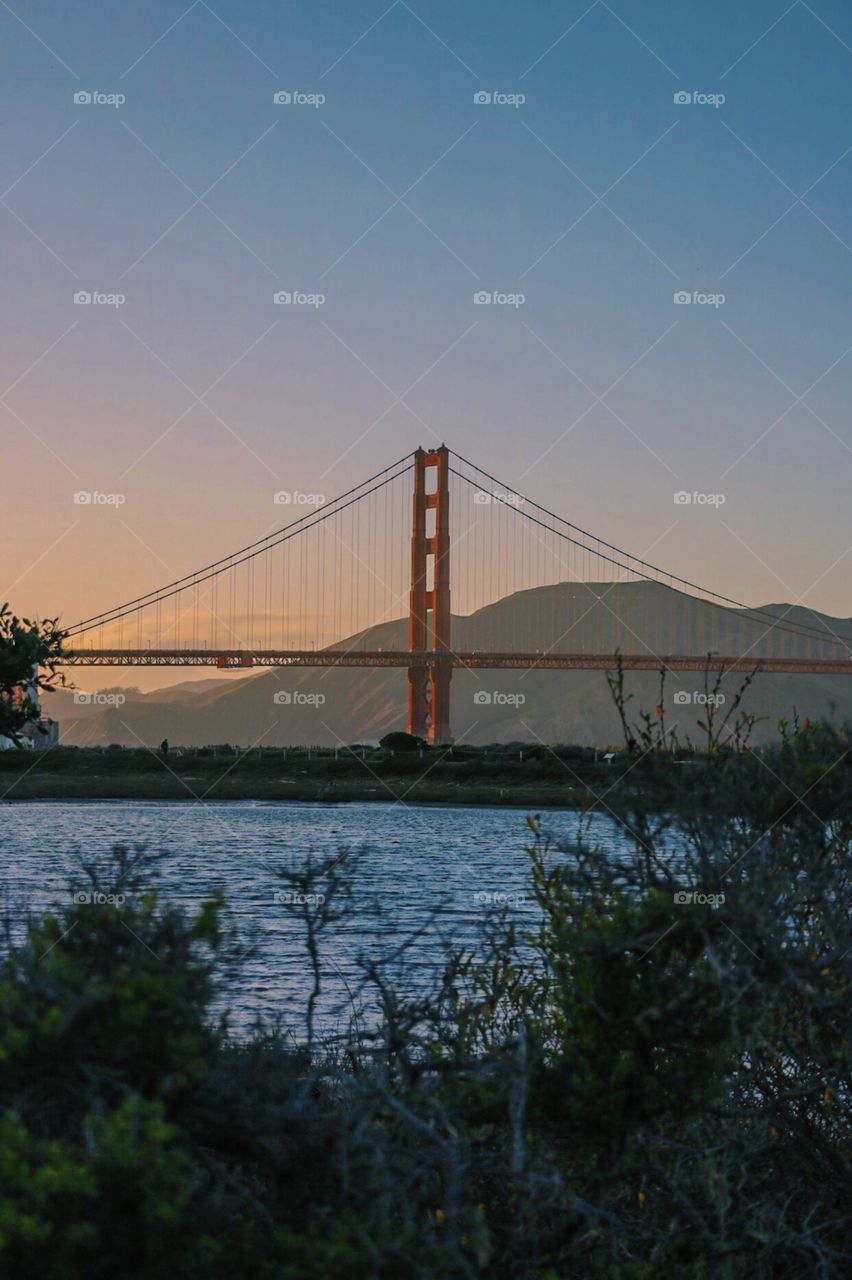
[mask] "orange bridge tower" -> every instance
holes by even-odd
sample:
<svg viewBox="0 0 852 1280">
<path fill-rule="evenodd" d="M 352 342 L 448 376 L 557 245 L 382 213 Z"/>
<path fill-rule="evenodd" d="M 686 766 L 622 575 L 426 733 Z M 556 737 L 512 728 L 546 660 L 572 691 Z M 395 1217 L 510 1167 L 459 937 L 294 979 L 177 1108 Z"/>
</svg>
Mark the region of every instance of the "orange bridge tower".
<svg viewBox="0 0 852 1280">
<path fill-rule="evenodd" d="M 452 670 L 450 593 L 449 470 L 449 450 L 444 446 L 430 452 L 418 447 L 414 455 L 414 476 L 411 557 L 411 579 L 408 647 L 410 652 L 429 653 L 428 665 L 408 668 L 408 731 L 433 743 L 451 742 L 450 713 L 450 685 Z"/>
</svg>

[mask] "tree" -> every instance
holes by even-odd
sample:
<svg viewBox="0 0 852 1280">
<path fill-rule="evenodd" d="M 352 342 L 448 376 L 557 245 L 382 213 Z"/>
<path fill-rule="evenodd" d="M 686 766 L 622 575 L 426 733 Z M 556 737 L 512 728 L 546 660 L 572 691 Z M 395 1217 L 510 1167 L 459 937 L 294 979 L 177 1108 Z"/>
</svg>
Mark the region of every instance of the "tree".
<svg viewBox="0 0 852 1280">
<path fill-rule="evenodd" d="M 428 744 L 424 739 L 406 732 L 398 731 L 386 734 L 379 742 L 380 747 L 393 752 L 413 752 L 423 749 L 428 749 Z"/>
<path fill-rule="evenodd" d="M 38 704 L 31 691 L 49 691 L 65 683 L 64 675 L 56 668 L 63 654 L 63 642 L 68 634 L 59 628 L 57 619 L 48 619 L 41 622 L 17 617 L 5 602 L 0 607 L 0 734 L 19 744 L 26 725 L 38 716 Z"/>
</svg>

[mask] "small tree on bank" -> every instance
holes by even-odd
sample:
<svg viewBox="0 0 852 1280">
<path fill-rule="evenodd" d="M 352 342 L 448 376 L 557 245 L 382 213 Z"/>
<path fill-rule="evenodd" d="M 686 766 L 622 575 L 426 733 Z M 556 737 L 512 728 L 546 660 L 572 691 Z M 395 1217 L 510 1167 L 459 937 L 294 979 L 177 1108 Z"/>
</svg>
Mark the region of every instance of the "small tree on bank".
<svg viewBox="0 0 852 1280">
<path fill-rule="evenodd" d="M 395 752 L 415 752 L 422 749 L 428 749 L 429 744 L 422 737 L 401 731 L 395 731 L 387 734 L 379 740 L 379 744 L 383 749 Z"/>
<path fill-rule="evenodd" d="M 38 705 L 31 691 L 49 691 L 65 683 L 64 676 L 57 666 L 63 654 L 63 644 L 67 633 L 61 630 L 56 619 L 49 619 L 42 622 L 16 617 L 5 603 L 0 606 L 0 734 L 19 744 L 27 724 L 38 717 Z"/>
</svg>

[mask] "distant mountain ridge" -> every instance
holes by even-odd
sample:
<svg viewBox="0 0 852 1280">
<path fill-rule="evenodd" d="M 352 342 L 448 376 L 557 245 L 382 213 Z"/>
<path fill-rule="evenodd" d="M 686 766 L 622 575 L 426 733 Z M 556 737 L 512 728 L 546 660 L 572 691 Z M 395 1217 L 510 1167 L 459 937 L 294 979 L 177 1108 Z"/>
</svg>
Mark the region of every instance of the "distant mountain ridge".
<svg viewBox="0 0 852 1280">
<path fill-rule="evenodd" d="M 114 743 L 155 746 L 165 737 L 176 746 L 231 742 L 239 745 L 344 744 L 376 740 L 386 732 L 405 727 L 407 687 L 404 670 L 280 668 L 229 680 L 206 679 L 143 695 L 134 689 L 121 707 L 79 706 L 67 692 L 45 699 L 45 712 L 60 721 L 63 742 L 87 745 Z M 589 653 L 638 652 L 704 654 L 710 651 L 759 657 L 767 645 L 758 638 L 769 624 L 753 618 L 757 612 L 852 642 L 852 620 L 817 614 L 800 606 L 769 604 L 746 614 L 710 605 L 656 583 L 626 583 L 564 583 L 521 591 L 452 621 L 453 644 L 460 650 L 537 652 L 551 648 Z M 621 733 L 603 672 L 576 671 L 455 671 L 452 684 L 452 723 L 456 740 L 474 743 L 527 740 L 604 746 L 618 742 Z M 754 741 L 776 736 L 778 719 L 799 715 L 852 722 L 852 676 L 761 675 L 747 692 L 743 707 L 766 719 L 756 729 Z M 704 690 L 703 673 L 668 675 L 666 719 L 683 737 L 699 738 L 703 707 L 692 698 Z M 344 649 L 404 649 L 407 645 L 407 619 L 397 619 L 368 629 L 331 647 Z M 633 712 L 655 709 L 660 691 L 657 673 L 633 673 L 627 677 Z M 806 656 L 808 641 L 790 636 L 787 656 Z M 730 702 L 743 677 L 726 676 L 723 691 Z M 100 686 L 117 689 L 112 671 L 102 670 Z M 89 682 L 95 670 L 79 669 L 76 683 Z M 677 692 L 691 697 L 674 701 Z"/>
</svg>

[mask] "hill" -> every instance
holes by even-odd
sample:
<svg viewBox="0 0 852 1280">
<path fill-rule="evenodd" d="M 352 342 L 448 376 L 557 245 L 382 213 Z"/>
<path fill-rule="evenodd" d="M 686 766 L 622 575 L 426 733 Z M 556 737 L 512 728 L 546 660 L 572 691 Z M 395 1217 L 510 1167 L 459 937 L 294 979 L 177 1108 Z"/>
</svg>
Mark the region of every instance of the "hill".
<svg viewBox="0 0 852 1280">
<path fill-rule="evenodd" d="M 79 706 L 67 691 L 47 701 L 45 711 L 61 721 L 64 743 L 90 745 L 113 743 L 156 746 L 165 736 L 174 746 L 231 742 L 242 745 L 341 744 L 375 741 L 386 732 L 405 727 L 407 688 L 405 671 L 380 669 L 298 670 L 277 669 L 219 682 L 212 678 L 146 694 L 127 689 L 123 706 Z M 565 583 L 516 593 L 465 617 L 453 617 L 453 644 L 463 650 L 615 652 L 693 653 L 766 653 L 765 622 L 701 602 L 658 584 L 634 583 Z M 528 740 L 602 746 L 621 741 L 620 728 L 603 672 L 501 671 L 454 672 L 452 687 L 452 722 L 456 740 L 474 744 Z M 756 729 L 755 742 L 775 737 L 779 718 L 803 716 L 852 722 L 852 676 L 760 675 L 749 690 L 742 706 L 765 719 Z M 681 737 L 699 738 L 704 707 L 692 698 L 705 690 L 703 674 L 684 674 L 667 678 L 665 715 Z M 819 615 L 802 608 L 773 603 L 762 607 L 761 613 L 823 629 L 826 635 L 852 640 L 852 620 Z M 371 628 L 334 646 L 349 649 L 405 649 L 408 621 L 399 619 Z M 627 676 L 632 711 L 657 707 L 660 678 L 653 672 Z M 731 675 L 721 687 L 730 704 L 743 677 Z M 808 641 L 790 637 L 788 656 L 806 656 Z M 90 682 L 93 672 L 79 670 L 76 683 Z"/>
</svg>

